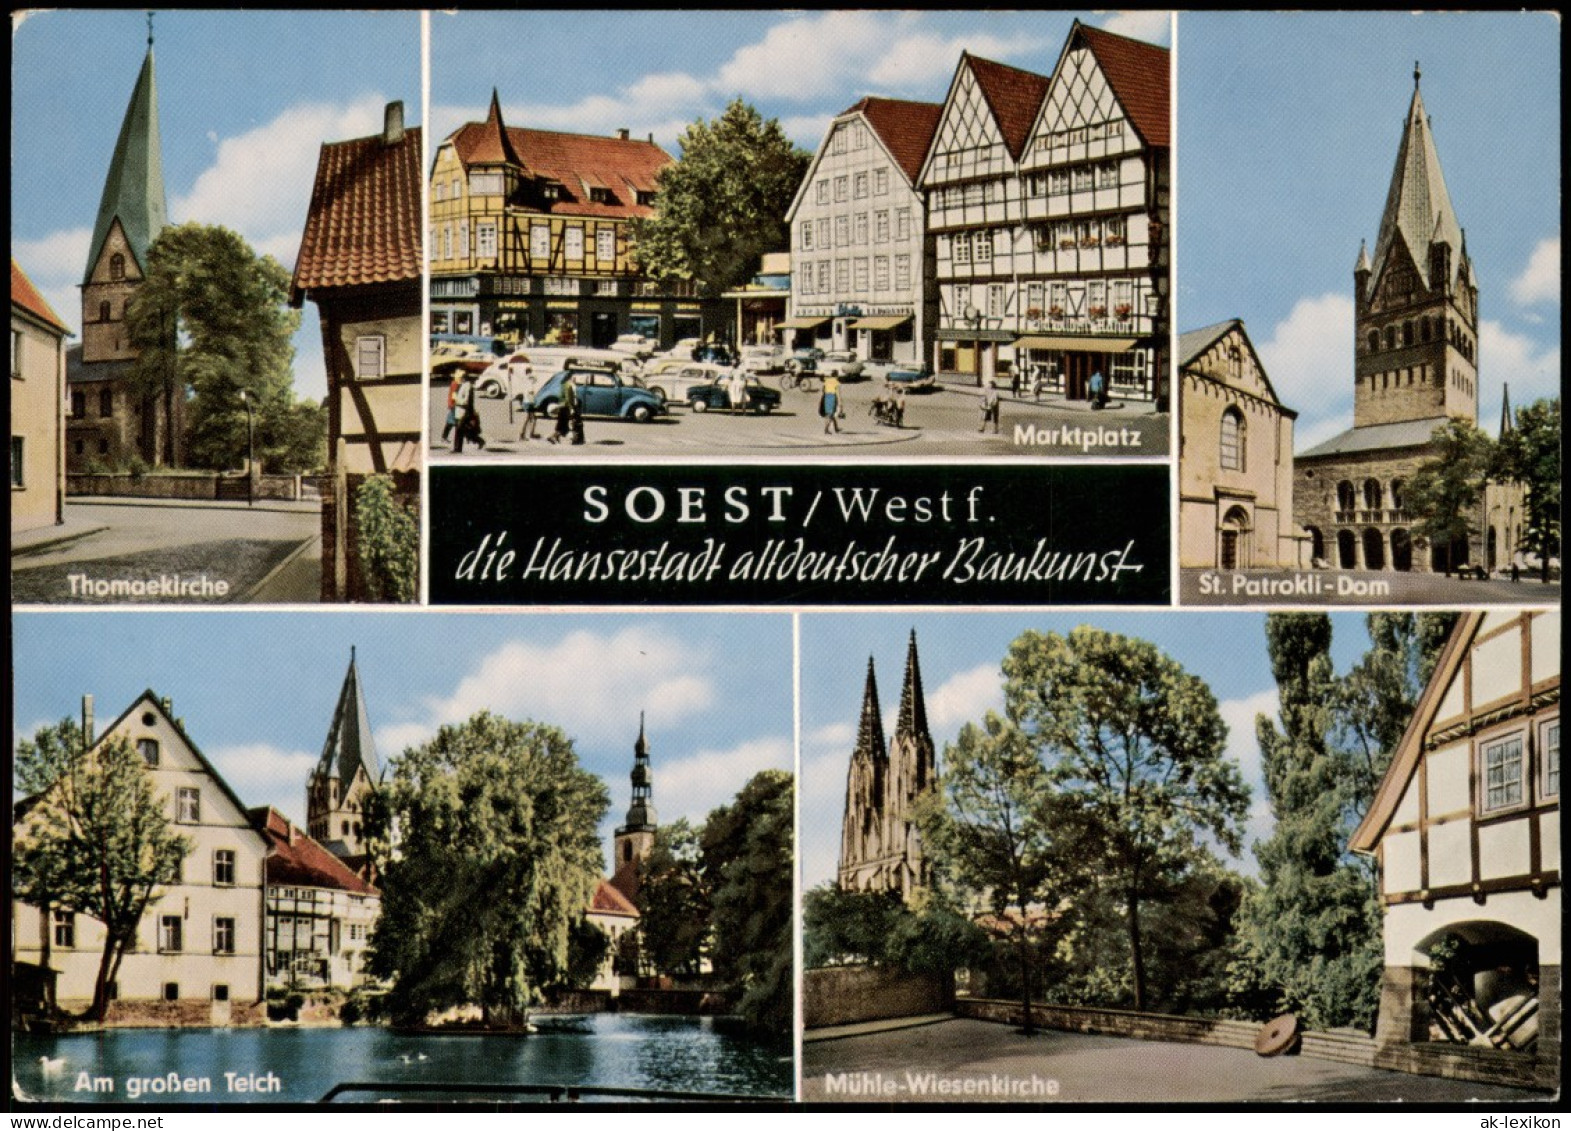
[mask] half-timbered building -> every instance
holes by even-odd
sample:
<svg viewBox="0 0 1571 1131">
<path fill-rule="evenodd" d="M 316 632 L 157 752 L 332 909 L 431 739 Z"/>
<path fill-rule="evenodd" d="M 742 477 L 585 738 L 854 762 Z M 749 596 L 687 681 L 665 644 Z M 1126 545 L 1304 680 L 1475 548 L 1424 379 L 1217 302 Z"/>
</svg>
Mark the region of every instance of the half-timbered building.
<svg viewBox="0 0 1571 1131">
<path fill-rule="evenodd" d="M 1377 860 L 1384 935 L 1384 972 L 1376 1040 L 1376 1065 L 1410 1071 L 1558 1087 L 1560 1051 L 1561 893 L 1559 787 L 1560 622 L 1558 610 L 1473 612 L 1463 615 L 1444 649 L 1365 819 L 1352 837 L 1352 849 Z"/>
</svg>

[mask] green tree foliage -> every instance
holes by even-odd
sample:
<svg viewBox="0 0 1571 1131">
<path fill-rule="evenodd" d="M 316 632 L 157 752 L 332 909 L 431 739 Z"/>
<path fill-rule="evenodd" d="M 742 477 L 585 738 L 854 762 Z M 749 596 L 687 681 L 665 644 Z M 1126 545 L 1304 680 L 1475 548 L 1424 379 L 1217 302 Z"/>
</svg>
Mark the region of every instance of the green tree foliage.
<svg viewBox="0 0 1571 1131">
<path fill-rule="evenodd" d="M 1493 442 L 1471 422 L 1454 417 L 1434 433 L 1435 456 L 1420 465 L 1407 485 L 1407 508 L 1415 517 L 1412 535 L 1444 550 L 1448 568 L 1460 562 L 1469 537 L 1476 532 L 1474 518 L 1494 459 Z"/>
<path fill-rule="evenodd" d="M 810 968 L 856 963 L 892 968 L 918 974 L 949 974 L 959 968 L 975 966 L 989 960 L 989 936 L 940 893 L 930 891 L 909 907 L 897 892 L 852 892 L 828 882 L 803 894 L 803 948 L 805 964 Z"/>
<path fill-rule="evenodd" d="M 1143 908 L 1180 888 L 1186 874 L 1211 860 L 1206 837 L 1237 853 L 1250 794 L 1237 766 L 1223 755 L 1226 731 L 1210 688 L 1150 643 L 1082 625 L 1065 636 L 1027 632 L 1013 642 L 1004 661 L 1006 714 L 1023 745 L 1044 762 L 1045 784 L 1062 795 L 1066 810 L 1085 826 L 1086 835 L 1076 838 L 1078 859 L 1096 872 L 1100 884 L 1122 905 L 1133 1007 L 1144 1010 L 1149 997 Z"/>
<path fill-rule="evenodd" d="M 395 495 L 391 477 L 384 474 L 367 476 L 356 490 L 354 510 L 360 559 L 368 595 L 375 602 L 413 603 L 417 598 L 419 559 L 419 531 L 416 519 Z"/>
<path fill-rule="evenodd" d="M 1497 447 L 1496 473 L 1499 478 L 1518 481 L 1526 486 L 1526 524 L 1520 548 L 1538 556 L 1542 581 L 1550 581 L 1549 559 L 1560 554 L 1562 473 L 1561 468 L 1561 399 L 1557 397 L 1538 401 L 1517 411 L 1514 429 L 1500 437 Z M 1505 547 L 1508 553 L 1519 547 Z"/>
<path fill-rule="evenodd" d="M 313 470 L 325 464 L 325 418 L 320 406 L 295 400 L 292 384 L 293 338 L 300 314 L 288 305 L 290 276 L 272 257 L 257 255 L 240 235 L 223 227 L 189 223 L 164 229 L 149 249 L 147 277 L 133 294 L 126 311 L 128 335 L 140 352 L 133 368 L 133 381 L 145 396 L 158 396 L 168 409 L 189 395 L 187 457 L 192 466 L 222 470 L 242 466 L 247 454 L 247 414 L 241 391 L 247 392 L 255 419 L 255 444 L 259 463 L 275 471 Z"/>
<path fill-rule="evenodd" d="M 637 904 L 641 913 L 639 923 L 643 962 L 660 973 L 686 976 L 697 975 L 708 949 L 712 918 L 710 882 L 704 871 L 700 834 L 684 817 L 657 830 L 650 854 L 640 865 Z"/>
<path fill-rule="evenodd" d="M 697 120 L 682 133 L 680 159 L 659 173 L 655 217 L 634 221 L 632 234 L 641 270 L 657 279 L 696 281 L 711 298 L 747 281 L 756 272 L 762 253 L 789 249 L 789 233 L 785 217 L 811 158 L 792 144 L 775 119 L 764 120 L 755 108 L 738 98 L 714 121 Z"/>
<path fill-rule="evenodd" d="M 794 780 L 790 773 L 770 769 L 754 775 L 730 804 L 710 812 L 701 836 L 703 870 L 712 892 L 714 943 L 712 963 L 719 978 L 742 988 L 739 1011 L 753 1031 L 781 1040 L 789 1039 L 793 1020 L 794 985 L 793 938 Z"/>
<path fill-rule="evenodd" d="M 990 913 L 985 921 L 989 929 L 1010 948 L 1018 965 L 1025 1032 L 1032 1032 L 1031 996 L 1035 959 L 1042 935 L 1058 921 L 1059 908 L 1078 885 L 1079 851 L 1071 845 L 1074 813 L 1053 790 L 1046 768 L 1031 741 L 1008 721 L 990 711 L 981 726 L 967 723 L 943 755 L 945 770 L 936 788 L 918 803 L 918 820 L 924 842 L 944 877 L 984 900 Z"/>
<path fill-rule="evenodd" d="M 459 726 L 444 726 L 432 740 L 399 756 L 378 810 L 374 844 L 393 830 L 397 844 L 382 862 L 382 912 L 371 941 L 369 965 L 373 973 L 392 982 L 387 1002 L 395 1022 L 418 1023 L 430 1012 L 467 1004 L 479 1005 L 487 1025 L 516 1025 L 545 988 L 568 983 L 574 974 L 571 941 L 591 899 L 603 864 L 596 828 L 610 801 L 600 778 L 582 769 L 569 739 L 556 727 L 532 722 L 512 722 L 481 711 Z"/>
<path fill-rule="evenodd" d="M 160 886 L 176 882 L 192 842 L 172 832 L 165 799 L 159 797 L 144 761 L 123 735 L 104 739 L 89 749 L 80 726 L 68 719 L 44 728 L 18 744 L 15 764 L 16 786 L 29 796 L 25 814 L 17 824 L 14 843 L 13 888 L 16 897 L 45 909 L 57 908 L 97 919 L 106 929 L 92 1003 L 84 1016 L 103 1018 L 108 1005 L 107 986 L 116 978 L 125 950 L 133 945 L 142 916 L 161 896 Z"/>
</svg>

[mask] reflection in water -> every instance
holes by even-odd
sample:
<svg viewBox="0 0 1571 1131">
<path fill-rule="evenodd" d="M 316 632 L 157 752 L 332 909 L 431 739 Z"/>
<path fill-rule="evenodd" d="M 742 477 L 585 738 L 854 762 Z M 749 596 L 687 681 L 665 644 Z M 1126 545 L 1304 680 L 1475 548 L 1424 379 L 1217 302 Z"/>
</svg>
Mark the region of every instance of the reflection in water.
<svg viewBox="0 0 1571 1131">
<path fill-rule="evenodd" d="M 541 1017 L 540 1032 L 527 1036 L 407 1036 L 376 1028 L 177 1029 L 119 1030 L 56 1036 L 14 1035 L 13 1073 L 21 1095 L 38 1100 L 89 1102 L 314 1102 L 339 1082 L 475 1082 L 634 1088 L 789 1096 L 794 1082 L 790 1059 L 780 1051 L 716 1029 L 710 1018 L 598 1013 L 580 1018 Z M 274 1091 L 230 1091 L 250 1077 L 271 1088 L 270 1073 L 278 1082 Z M 114 1091 L 94 1090 L 93 1080 L 112 1080 Z M 345 1099 L 362 1102 L 375 1096 L 359 1092 Z M 205 1080 L 209 1091 L 187 1091 Z"/>
</svg>

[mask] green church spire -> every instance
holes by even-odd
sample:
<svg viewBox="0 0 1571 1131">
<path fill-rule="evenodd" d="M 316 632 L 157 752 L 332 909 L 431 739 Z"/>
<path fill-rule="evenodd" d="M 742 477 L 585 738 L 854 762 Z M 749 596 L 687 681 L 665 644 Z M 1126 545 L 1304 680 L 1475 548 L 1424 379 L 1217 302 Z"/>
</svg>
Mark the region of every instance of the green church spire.
<svg viewBox="0 0 1571 1131">
<path fill-rule="evenodd" d="M 120 129 L 95 222 L 84 282 L 89 281 L 114 221 L 118 218 L 137 262 L 145 274 L 147 249 L 167 223 L 167 208 L 162 166 L 153 52 L 150 23 L 148 49 Z"/>
</svg>

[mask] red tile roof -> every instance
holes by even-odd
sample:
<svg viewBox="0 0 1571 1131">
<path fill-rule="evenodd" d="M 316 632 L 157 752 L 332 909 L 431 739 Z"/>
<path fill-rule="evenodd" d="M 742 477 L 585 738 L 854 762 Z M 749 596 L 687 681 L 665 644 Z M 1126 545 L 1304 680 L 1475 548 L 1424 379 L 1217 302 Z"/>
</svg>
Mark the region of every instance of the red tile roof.
<svg viewBox="0 0 1571 1131">
<path fill-rule="evenodd" d="M 942 104 L 866 97 L 842 113 L 861 113 L 889 151 L 910 182 L 915 182 L 942 114 Z"/>
<path fill-rule="evenodd" d="M 1124 110 L 1145 142 L 1153 147 L 1167 147 L 1170 143 L 1170 57 L 1168 49 L 1081 24 L 1076 31 L 1093 54 Z"/>
<path fill-rule="evenodd" d="M 602 879 L 598 883 L 589 908 L 589 912 L 637 917 L 639 913 L 635 905 L 609 881 Z"/>
<path fill-rule="evenodd" d="M 615 218 L 649 217 L 655 212 L 651 206 L 638 204 L 637 193 L 657 191 L 657 174 L 674 160 L 654 142 L 629 138 L 596 136 L 505 126 L 499 132 L 500 112 L 493 100 L 494 123 L 490 114 L 485 122 L 466 123 L 449 137 L 459 158 L 465 165 L 497 162 L 502 137 L 526 176 L 561 185 L 561 194 L 557 199 L 539 202 L 544 212 Z M 613 199 L 610 203 L 590 200 L 590 187 L 610 189 Z"/>
<path fill-rule="evenodd" d="M 617 867 L 609 881 L 611 885 L 630 902 L 636 902 L 640 886 L 637 861 L 624 861 Z"/>
<path fill-rule="evenodd" d="M 271 806 L 248 810 L 253 823 L 268 841 L 269 849 L 265 864 L 267 885 L 295 885 L 339 890 L 362 895 L 378 895 L 378 891 L 353 871 L 336 856 L 310 837 Z"/>
<path fill-rule="evenodd" d="M 291 298 L 298 306 L 306 290 L 419 280 L 422 268 L 421 221 L 421 128 L 406 129 L 401 140 L 387 145 L 381 135 L 322 145 L 307 221 L 295 267 Z"/>
<path fill-rule="evenodd" d="M 967 52 L 962 54 L 962 62 L 968 62 L 985 99 L 992 111 L 1011 156 L 1018 160 L 1024 149 L 1050 84 L 1048 77 L 974 56 Z"/>
<path fill-rule="evenodd" d="M 468 164 L 496 164 L 507 163 L 521 167 L 524 163 L 512 145 L 503 123 L 498 92 L 494 89 L 487 116 L 464 159 Z"/>
<path fill-rule="evenodd" d="M 37 290 L 13 258 L 11 262 L 11 298 L 14 306 L 20 307 L 28 313 L 66 334 L 71 332 Z"/>
</svg>

